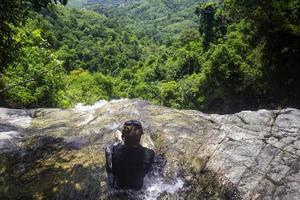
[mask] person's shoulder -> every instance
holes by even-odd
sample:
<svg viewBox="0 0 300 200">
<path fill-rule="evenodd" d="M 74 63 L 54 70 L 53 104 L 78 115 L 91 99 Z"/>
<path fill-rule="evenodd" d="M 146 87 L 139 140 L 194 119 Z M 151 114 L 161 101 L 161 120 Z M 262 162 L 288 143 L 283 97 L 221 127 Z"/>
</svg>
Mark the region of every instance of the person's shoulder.
<svg viewBox="0 0 300 200">
<path fill-rule="evenodd" d="M 121 142 L 117 142 L 115 143 L 110 145 L 105 148 L 105 152 L 110 153 L 112 153 L 116 148 L 120 148 L 122 145 L 122 143 Z"/>
<path fill-rule="evenodd" d="M 147 155 L 151 155 L 149 156 L 154 157 L 155 153 L 154 150 L 150 149 L 146 147 L 143 147 L 143 148 Z"/>
</svg>

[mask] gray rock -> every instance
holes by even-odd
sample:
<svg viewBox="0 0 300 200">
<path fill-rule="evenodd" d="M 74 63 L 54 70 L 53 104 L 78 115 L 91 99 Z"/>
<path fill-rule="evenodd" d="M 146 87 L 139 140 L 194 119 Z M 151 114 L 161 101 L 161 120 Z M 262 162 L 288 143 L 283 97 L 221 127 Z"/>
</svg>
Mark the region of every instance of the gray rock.
<svg viewBox="0 0 300 200">
<path fill-rule="evenodd" d="M 130 119 L 136 119 L 141 121 L 145 130 L 143 144 L 154 149 L 158 155 L 166 161 L 156 165 L 156 170 L 145 179 L 145 188 L 141 192 L 132 194 L 139 199 L 300 199 L 300 111 L 295 109 L 246 111 L 230 115 L 205 114 L 198 111 L 186 110 L 178 110 L 152 105 L 145 101 L 139 100 L 120 100 L 107 102 L 102 101 L 94 106 L 78 106 L 72 109 L 40 109 L 29 111 L 0 108 L 0 154 L 1 158 L 0 167 L 0 199 L 107 199 L 109 193 L 106 182 L 104 148 L 116 140 L 116 131 L 121 129 L 124 122 Z"/>
</svg>

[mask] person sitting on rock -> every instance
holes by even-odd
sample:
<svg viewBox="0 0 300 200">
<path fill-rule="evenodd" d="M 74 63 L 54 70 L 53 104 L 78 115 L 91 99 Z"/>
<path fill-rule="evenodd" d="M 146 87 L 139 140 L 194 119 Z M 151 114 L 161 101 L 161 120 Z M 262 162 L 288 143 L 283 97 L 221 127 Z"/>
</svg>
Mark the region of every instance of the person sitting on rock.
<svg viewBox="0 0 300 200">
<path fill-rule="evenodd" d="M 149 172 L 152 166 L 155 154 L 153 150 L 147 148 L 140 145 L 140 140 L 143 133 L 143 129 L 141 123 L 136 120 L 125 121 L 122 133 L 122 140 L 124 141 L 108 146 L 105 151 L 106 159 L 106 168 L 108 176 L 109 184 L 113 189 L 127 189 L 138 190 L 142 188 L 145 175 Z"/>
</svg>

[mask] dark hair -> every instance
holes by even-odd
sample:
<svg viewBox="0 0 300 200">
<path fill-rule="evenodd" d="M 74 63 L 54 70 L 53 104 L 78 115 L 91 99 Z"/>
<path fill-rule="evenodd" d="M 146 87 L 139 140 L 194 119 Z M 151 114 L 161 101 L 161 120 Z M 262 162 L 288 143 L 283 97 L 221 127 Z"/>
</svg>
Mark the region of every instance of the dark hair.
<svg viewBox="0 0 300 200">
<path fill-rule="evenodd" d="M 126 121 L 124 124 L 122 132 L 122 138 L 124 141 L 124 143 L 130 146 L 134 146 L 139 144 L 141 137 L 143 133 L 143 129 L 141 124 L 139 121 L 135 120 L 128 120 L 130 121 Z"/>
</svg>

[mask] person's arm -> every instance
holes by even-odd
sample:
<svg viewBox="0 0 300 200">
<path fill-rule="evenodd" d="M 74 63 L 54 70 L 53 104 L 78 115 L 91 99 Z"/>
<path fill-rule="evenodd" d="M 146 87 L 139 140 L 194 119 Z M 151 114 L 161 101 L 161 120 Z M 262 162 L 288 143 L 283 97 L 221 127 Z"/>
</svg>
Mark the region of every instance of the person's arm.
<svg viewBox="0 0 300 200">
<path fill-rule="evenodd" d="M 105 150 L 106 164 L 106 168 L 108 180 L 108 183 L 110 187 L 113 187 L 114 183 L 114 177 L 112 171 L 113 173 L 112 159 L 113 149 L 114 145 L 112 145 L 108 146 Z"/>
<path fill-rule="evenodd" d="M 112 152 L 113 146 L 111 145 L 107 147 L 106 147 L 105 151 L 106 163 L 106 169 L 107 173 L 111 173 L 112 171 Z"/>
<path fill-rule="evenodd" d="M 113 163 L 113 155 L 117 149 L 121 147 L 122 145 L 122 143 L 118 142 L 119 143 L 115 143 L 109 146 L 105 149 L 106 163 L 106 168 L 108 179 L 108 183 L 111 188 L 114 188 L 115 180 L 115 174 L 114 176 L 115 171 Z"/>
<path fill-rule="evenodd" d="M 154 160 L 155 154 L 153 150 L 149 149 L 146 150 L 145 162 L 144 160 L 145 165 L 144 168 L 145 166 L 144 171 L 145 169 L 145 174 L 149 172 L 150 171 L 151 171 Z"/>
</svg>

